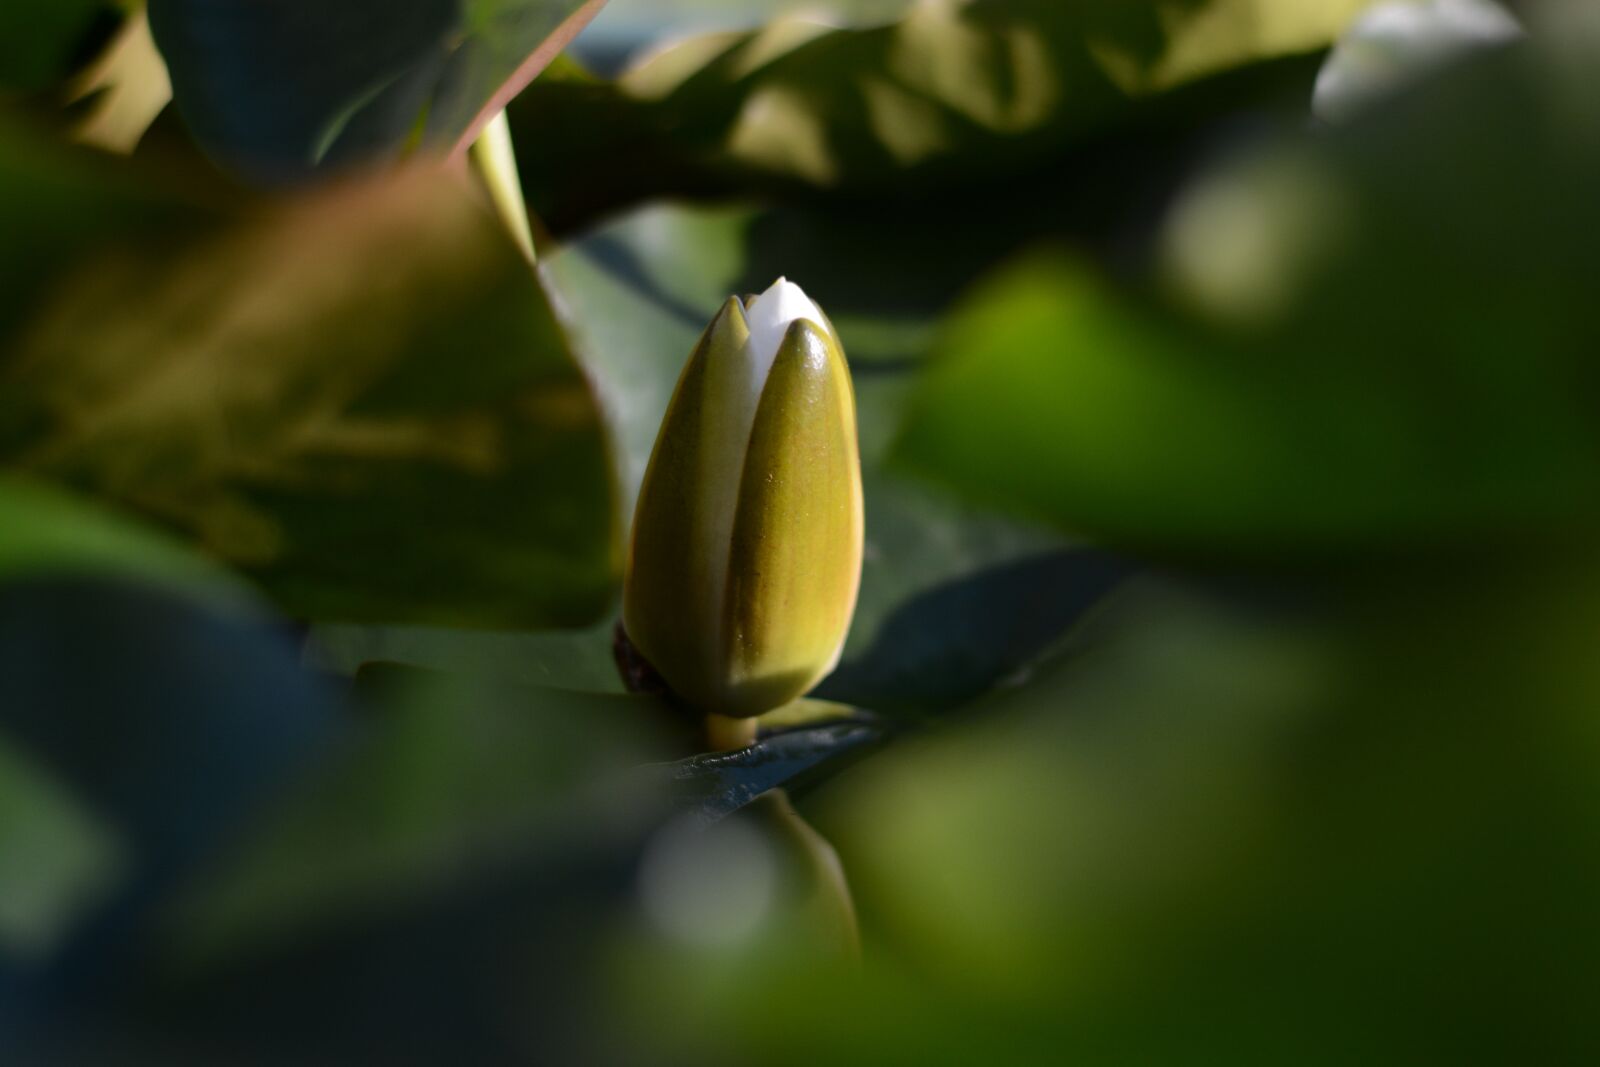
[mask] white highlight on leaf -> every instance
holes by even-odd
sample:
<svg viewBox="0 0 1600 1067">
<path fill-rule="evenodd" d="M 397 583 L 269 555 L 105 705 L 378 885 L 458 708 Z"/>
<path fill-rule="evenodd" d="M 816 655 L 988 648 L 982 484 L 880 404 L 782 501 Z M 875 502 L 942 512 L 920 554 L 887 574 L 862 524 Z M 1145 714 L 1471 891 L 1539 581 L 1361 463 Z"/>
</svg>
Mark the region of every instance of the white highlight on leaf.
<svg viewBox="0 0 1600 1067">
<path fill-rule="evenodd" d="M 1473 52 L 1509 43 L 1523 36 L 1522 26 L 1503 8 L 1490 0 L 1387 0 L 1370 8 L 1345 32 L 1319 73 L 1313 95 L 1313 113 L 1327 122 L 1347 120 L 1396 91 Z"/>
</svg>

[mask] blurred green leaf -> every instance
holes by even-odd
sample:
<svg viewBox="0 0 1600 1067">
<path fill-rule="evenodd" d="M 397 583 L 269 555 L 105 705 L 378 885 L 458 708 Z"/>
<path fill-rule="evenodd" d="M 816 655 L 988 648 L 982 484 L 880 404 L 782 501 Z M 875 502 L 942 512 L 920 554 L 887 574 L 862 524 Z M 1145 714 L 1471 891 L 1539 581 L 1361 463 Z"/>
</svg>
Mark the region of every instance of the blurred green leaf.
<svg viewBox="0 0 1600 1067">
<path fill-rule="evenodd" d="M 111 164 L 96 153 L 66 148 L 10 114 L 0 112 L 0 228 L 7 236 L 0 248 L 0 352 L 8 347 L 62 275 L 92 253 L 164 254 L 222 217 L 228 206 L 187 200 L 183 189 L 164 189 L 151 180 L 151 175 L 129 166 Z"/>
<path fill-rule="evenodd" d="M 973 495 L 1102 539 L 1133 545 L 1223 554 L 1352 552 L 1429 544 L 1585 536 L 1600 518 L 1600 425 L 1584 399 L 1594 392 L 1597 335 L 1588 278 L 1600 158 L 1592 67 L 1575 55 L 1523 47 L 1473 62 L 1357 124 L 1237 160 L 1188 192 L 1174 210 L 1166 233 L 1166 289 L 1159 295 L 1130 292 L 1066 255 L 1044 255 L 1013 266 L 984 285 L 950 324 L 899 449 L 907 463 Z"/>
<path fill-rule="evenodd" d="M 651 762 L 675 740 L 678 714 L 647 696 L 573 693 L 378 663 L 361 670 L 352 697 L 364 713 L 354 737 L 304 780 L 258 831 L 236 845 L 210 878 L 176 903 L 167 918 L 176 939 L 174 963 L 182 969 L 232 968 L 241 959 L 339 939 L 342 928 L 406 915 L 465 889 L 517 878 L 532 867 L 609 849 L 636 850 L 644 836 L 676 811 L 689 807 L 706 823 L 729 815 L 775 787 L 803 783 L 807 775 L 881 737 L 881 726 L 849 710 L 806 701 L 750 750 L 665 763 Z"/>
<path fill-rule="evenodd" d="M 1279 0 L 1268 9 L 1256 0 L 1191 0 L 1175 5 L 1138 0 L 979 0 L 967 4 L 918 4 L 898 23 L 873 28 L 833 30 L 797 15 L 757 31 L 695 37 L 648 59 L 613 86 L 575 78 L 536 82 L 512 111 L 532 205 L 560 229 L 644 198 L 690 191 L 801 189 L 902 196 L 908 191 L 1015 176 L 1108 133 L 1261 101 L 1287 80 L 1271 62 L 1324 49 L 1368 0 Z M 1291 72 L 1303 106 L 1314 68 Z M 1217 86 L 1197 84 L 1231 72 L 1246 75 Z M 540 165 L 549 154 L 563 159 L 561 168 Z"/>
<path fill-rule="evenodd" d="M 0 1042 L 19 1026 L 47 1029 L 56 997 L 88 1006 L 120 987 L 149 959 L 151 925 L 164 897 L 184 885 L 340 733 L 327 687 L 299 670 L 290 641 L 260 619 L 153 587 L 143 578 L 55 572 L 29 576 L 8 575 L 0 589 L 0 740 L 5 752 L 7 850 L 0 859 L 0 882 L 6 883 L 8 938 L 36 951 L 5 954 L 0 973 L 9 990 L 0 1020 Z"/>
<path fill-rule="evenodd" d="M 300 672 L 290 643 L 261 617 L 254 598 L 237 579 L 141 526 L 64 492 L 9 476 L 0 477 L 0 784 L 0 983 L 7 991 L 0 1013 L 0 1047 L 8 1060 L 23 1046 L 34 1063 L 50 1061 L 39 1040 L 62 1010 L 89 1010 L 146 964 L 150 924 L 164 896 L 182 884 L 336 732 L 325 688 Z M 112 1054 L 97 1047 L 91 1060 Z"/>
<path fill-rule="evenodd" d="M 91 626 L 74 627 L 58 613 L 64 608 L 81 607 L 112 615 L 143 598 L 169 598 L 240 621 L 255 618 L 255 598 L 236 577 L 183 549 L 177 542 L 68 492 L 0 474 L 0 630 L 18 651 L 36 660 L 24 671 L 0 656 L 7 698 L 25 713 L 0 714 L 0 952 L 9 962 L 40 966 L 65 945 L 91 914 L 120 898 L 142 862 L 118 816 L 90 804 L 71 783 L 79 781 L 81 751 L 43 746 L 52 768 L 12 741 L 5 726 L 34 713 L 56 717 L 70 729 L 84 728 L 97 709 L 86 707 L 86 695 L 54 674 L 69 660 L 111 675 L 100 680 L 117 691 L 117 700 L 137 702 L 137 687 L 151 682 L 75 643 Z M 169 675 L 155 681 L 175 683 L 163 699 L 177 703 L 202 697 Z M 122 586 L 107 584 L 85 604 L 81 591 L 86 582 L 114 582 L 144 589 L 145 593 L 117 592 Z M 9 610 L 7 596 L 42 609 L 34 616 Z M 150 671 L 162 675 L 160 653 L 149 656 Z M 163 618 L 163 611 L 152 606 L 146 622 Z M 149 714 L 149 709 L 122 706 L 132 714 Z M 131 839 L 145 840 L 137 829 Z"/>
<path fill-rule="evenodd" d="M 861 958 L 860 939 L 848 880 L 834 849 L 796 810 L 785 790 L 772 790 L 730 817 L 709 822 L 689 813 L 667 823 L 647 842 L 637 876 L 638 914 L 633 923 L 619 924 L 618 948 L 611 952 L 604 966 L 641 1000 L 687 1018 L 714 1019 L 720 1004 L 740 999 L 738 991 L 720 989 L 721 982 L 737 981 L 749 960 L 783 958 L 799 971 L 822 969 Z M 672 1057 L 657 1038 L 676 1029 L 677 1023 L 633 1018 L 618 1034 L 622 1062 L 661 1062 Z M 730 1027 L 706 1027 L 694 1053 L 702 1063 L 731 1063 L 736 1058 L 722 1053 Z"/>
<path fill-rule="evenodd" d="M 38 91 L 47 88 L 64 78 L 84 47 L 97 19 L 111 16 L 117 6 L 115 0 L 8 0 L 0 9 L 0 90 Z"/>
<path fill-rule="evenodd" d="M 978 1063 L 1003 1049 L 1006 1063 L 1446 1064 L 1517 1057 L 1532 1042 L 1548 1062 L 1582 1062 L 1596 1034 L 1582 998 L 1595 981 L 1600 929 L 1589 904 L 1600 882 L 1594 703 L 1595 568 L 1568 556 L 1557 566 L 1471 565 L 1339 587 L 1233 591 L 1167 582 L 1130 587 L 1081 634 L 1076 655 L 937 736 L 909 740 L 837 779 L 806 809 L 849 870 L 868 950 L 864 966 L 821 970 L 778 952 L 729 968 L 662 968 L 682 981 L 642 991 L 618 976 L 666 1057 L 707 1043 L 690 1020 L 709 1002 L 729 1012 L 715 1043 L 725 1063 Z"/>
<path fill-rule="evenodd" d="M 423 170 L 336 186 L 292 201 L 251 207 L 227 226 L 165 204 L 138 214 L 138 197 L 76 156 L 31 155 L 27 144 L 0 168 L 22 199 L 0 198 L 20 218 L 32 197 L 45 221 L 27 223 L 0 263 L 31 292 L 0 352 L 0 454 L 21 473 L 62 482 L 162 522 L 262 583 L 290 613 L 309 618 L 520 626 L 584 623 L 602 612 L 613 594 L 618 558 L 612 467 L 598 411 L 542 286 L 496 223 L 455 179 Z M 47 255 L 41 280 L 25 257 L 60 231 L 76 256 Z M 110 219 L 101 233 L 70 216 L 79 207 L 87 219 Z M 163 212 L 186 224 L 163 229 Z"/>
<path fill-rule="evenodd" d="M 33 961 L 8 953 L 0 963 L 0 1048 L 34 1063 L 123 1062 L 155 1047 L 165 1063 L 240 1053 L 284 1064 L 327 1055 L 364 1062 L 531 1047 L 558 1054 L 564 1040 L 592 1040 L 573 1022 L 587 995 L 581 970 L 595 945 L 597 917 L 615 910 L 641 835 L 653 825 L 650 800 L 614 787 L 649 752 L 650 726 L 630 700 L 507 692 L 468 680 L 375 672 L 358 687 L 361 715 L 333 714 L 328 686 L 299 670 L 283 635 L 216 618 L 157 594 L 98 583 L 56 581 L 0 588 L 0 680 L 21 703 L 0 702 L 0 740 L 35 759 L 122 846 L 111 892 L 83 902 L 63 952 Z M 0 880 L 10 888 L 96 889 L 61 868 L 7 869 L 38 856 L 19 852 L 0 861 Z M 6 800 L 39 798 L 19 794 L 0 776 Z M 57 913 L 76 901 L 52 896 Z"/>
<path fill-rule="evenodd" d="M 325 762 L 250 840 L 239 843 L 234 857 L 174 913 L 189 964 L 225 964 L 230 957 L 269 950 L 286 938 L 307 941 L 336 934 L 342 924 L 396 914 L 475 882 L 499 879 L 540 856 L 584 850 L 642 833 L 664 809 L 663 798 L 629 783 L 629 769 L 657 755 L 669 714 L 648 697 L 572 693 L 388 665 L 363 669 L 352 694 L 364 714 L 347 749 Z"/>
<path fill-rule="evenodd" d="M 69 790 L 0 738 L 0 856 L 0 956 L 15 959 L 35 958 L 50 952 L 88 911 L 102 903 L 122 874 L 126 858 L 117 834 L 83 808 Z"/>
<path fill-rule="evenodd" d="M 547 64 L 602 6 L 605 0 L 428 0 L 400 5 L 365 0 L 330 6 L 318 0 L 218 4 L 209 0 L 151 0 L 149 11 L 153 30 L 172 77 L 175 98 L 197 140 L 218 159 L 270 181 L 298 177 L 322 167 L 394 159 L 418 147 L 458 153 L 470 145 L 478 130 Z"/>
<path fill-rule="evenodd" d="M 101 575 L 133 579 L 203 596 L 214 605 L 245 605 L 252 597 L 235 576 L 184 549 L 178 542 L 90 502 L 45 485 L 0 474 L 0 583 L 46 574 Z"/>
</svg>

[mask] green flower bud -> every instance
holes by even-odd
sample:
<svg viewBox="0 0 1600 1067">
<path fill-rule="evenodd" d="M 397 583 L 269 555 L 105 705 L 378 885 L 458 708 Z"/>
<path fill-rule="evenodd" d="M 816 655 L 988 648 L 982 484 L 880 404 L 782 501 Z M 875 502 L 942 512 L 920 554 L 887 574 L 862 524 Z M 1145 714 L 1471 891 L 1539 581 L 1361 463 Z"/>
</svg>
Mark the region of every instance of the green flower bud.
<svg viewBox="0 0 1600 1067">
<path fill-rule="evenodd" d="M 680 698 L 702 713 L 733 718 L 752 717 L 799 698 L 835 667 L 857 600 L 863 547 L 864 515 L 853 389 L 842 348 L 831 324 L 799 287 L 782 279 L 748 305 L 731 297 L 709 327 L 685 366 L 658 435 L 636 507 L 625 585 L 623 619 L 630 640 Z"/>
</svg>

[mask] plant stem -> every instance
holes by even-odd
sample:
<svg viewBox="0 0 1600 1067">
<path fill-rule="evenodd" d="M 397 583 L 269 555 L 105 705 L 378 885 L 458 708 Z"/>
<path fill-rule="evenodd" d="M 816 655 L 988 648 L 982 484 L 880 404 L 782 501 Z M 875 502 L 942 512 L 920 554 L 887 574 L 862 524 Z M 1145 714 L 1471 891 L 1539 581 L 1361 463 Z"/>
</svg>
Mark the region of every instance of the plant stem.
<svg viewBox="0 0 1600 1067">
<path fill-rule="evenodd" d="M 706 740 L 711 751 L 734 751 L 748 747 L 756 742 L 758 726 L 756 718 L 731 718 L 713 714 L 707 714 L 705 721 Z"/>
<path fill-rule="evenodd" d="M 516 161 L 507 114 L 502 110 L 486 126 L 470 151 L 481 172 L 492 201 L 514 239 L 530 263 L 537 263 L 537 257 Z"/>
</svg>

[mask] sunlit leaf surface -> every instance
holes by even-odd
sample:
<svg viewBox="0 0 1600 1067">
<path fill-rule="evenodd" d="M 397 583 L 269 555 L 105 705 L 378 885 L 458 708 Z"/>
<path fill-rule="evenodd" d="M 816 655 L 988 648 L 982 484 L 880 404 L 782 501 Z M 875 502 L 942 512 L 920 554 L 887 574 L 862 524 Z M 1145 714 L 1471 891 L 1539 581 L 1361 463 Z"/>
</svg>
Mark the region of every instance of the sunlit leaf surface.
<svg viewBox="0 0 1600 1067">
<path fill-rule="evenodd" d="M 1301 107 L 1317 64 L 1299 60 L 1326 47 L 1367 0 L 1192 0 L 1177 5 L 1136 0 L 979 0 L 914 5 L 901 21 L 867 28 L 835 30 L 797 15 L 756 31 L 698 36 L 648 57 L 613 85 L 571 76 L 538 81 L 512 111 L 533 204 L 560 227 L 653 195 L 755 188 L 770 192 L 906 194 L 1017 176 L 1107 135 L 1174 123 L 1262 101 L 1267 87 L 1296 83 Z M 560 168 L 540 165 L 550 155 L 566 161 Z"/>
<path fill-rule="evenodd" d="M 172 90 L 167 70 L 154 42 L 143 5 L 129 14 L 120 30 L 97 60 L 76 80 L 72 90 L 75 101 L 85 101 L 89 112 L 74 134 L 80 142 L 118 152 L 131 152 L 159 114 L 171 101 Z"/>
</svg>

